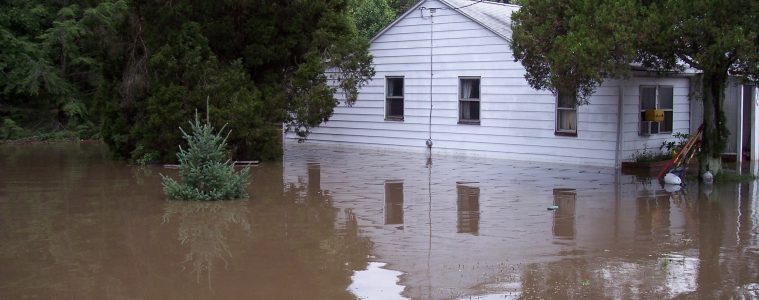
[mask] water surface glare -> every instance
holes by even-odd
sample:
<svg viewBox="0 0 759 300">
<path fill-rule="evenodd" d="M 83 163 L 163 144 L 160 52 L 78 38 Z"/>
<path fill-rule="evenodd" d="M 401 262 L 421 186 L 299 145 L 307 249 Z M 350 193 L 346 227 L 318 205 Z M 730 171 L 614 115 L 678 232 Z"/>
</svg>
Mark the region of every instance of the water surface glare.
<svg viewBox="0 0 759 300">
<path fill-rule="evenodd" d="M 431 160 L 423 153 L 403 153 L 313 144 L 287 144 L 283 162 L 265 163 L 251 169 L 250 199 L 209 203 L 165 201 L 158 173 L 176 176 L 176 170 L 131 166 L 111 160 L 103 144 L 0 145 L 0 299 L 354 299 L 522 299 L 759 298 L 759 186 L 757 182 L 701 187 L 694 183 L 679 191 L 664 188 L 649 179 L 617 174 L 616 170 L 465 157 L 433 156 Z"/>
</svg>

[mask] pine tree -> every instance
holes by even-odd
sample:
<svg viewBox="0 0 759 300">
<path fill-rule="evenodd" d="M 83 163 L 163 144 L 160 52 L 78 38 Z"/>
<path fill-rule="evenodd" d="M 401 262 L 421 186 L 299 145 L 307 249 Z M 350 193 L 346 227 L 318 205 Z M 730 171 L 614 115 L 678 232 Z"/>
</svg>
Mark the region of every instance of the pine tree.
<svg viewBox="0 0 759 300">
<path fill-rule="evenodd" d="M 217 134 L 209 123 L 202 124 L 196 113 L 194 122 L 189 122 L 191 126 L 191 134 L 186 133 L 180 126 L 184 138 L 188 144 L 186 151 L 180 145 L 177 155 L 179 162 L 179 173 L 183 182 L 178 182 L 167 176 L 162 175 L 164 192 L 169 200 L 190 200 L 209 201 L 248 198 L 245 188 L 248 182 L 249 166 L 238 172 L 234 171 L 234 164 L 229 160 L 225 158 L 226 138 L 218 134 L 224 130 L 224 126 Z"/>
</svg>

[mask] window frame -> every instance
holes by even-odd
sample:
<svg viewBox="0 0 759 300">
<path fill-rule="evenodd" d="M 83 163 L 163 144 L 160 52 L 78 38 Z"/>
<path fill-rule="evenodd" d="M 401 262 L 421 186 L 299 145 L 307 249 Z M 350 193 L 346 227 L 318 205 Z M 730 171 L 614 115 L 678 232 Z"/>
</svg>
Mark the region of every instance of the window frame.
<svg viewBox="0 0 759 300">
<path fill-rule="evenodd" d="M 674 106 L 675 102 L 674 87 L 673 85 L 639 85 L 639 115 L 638 113 L 640 125 L 645 119 L 644 117 L 646 109 L 643 108 L 643 92 L 642 92 L 644 88 L 654 88 L 655 92 L 655 105 L 653 109 L 658 109 L 662 110 L 665 114 L 665 120 L 660 122 L 653 122 L 657 124 L 657 132 L 652 134 L 664 134 L 671 135 L 674 131 Z M 660 96 L 661 95 L 660 90 L 662 88 L 672 88 L 672 108 L 662 108 L 662 103 Z M 670 131 L 662 131 L 662 128 L 664 128 L 664 123 L 667 122 L 666 116 L 667 112 L 670 112 L 672 116 L 671 118 Z M 639 134 L 643 134 L 640 131 Z"/>
<path fill-rule="evenodd" d="M 481 76 L 458 76 L 457 96 L 458 102 L 457 108 L 457 112 L 458 124 L 473 125 L 480 125 L 482 117 L 481 115 L 482 109 L 481 110 L 482 98 L 482 80 Z M 478 86 L 479 98 L 462 98 L 462 80 L 477 80 Z M 463 102 L 478 102 L 478 119 L 462 119 L 462 108 Z"/>
<path fill-rule="evenodd" d="M 562 93 L 563 92 L 559 91 L 556 96 L 555 107 L 555 136 L 562 136 L 577 137 L 578 129 L 577 127 L 579 127 L 578 120 L 577 97 L 575 92 L 573 106 L 572 108 L 562 107 L 560 106 Z M 560 129 L 560 111 L 574 111 L 575 121 L 575 130 Z"/>
<path fill-rule="evenodd" d="M 384 121 L 404 121 L 405 113 L 405 76 L 385 76 L 385 90 L 384 113 Z M 402 96 L 393 96 L 389 95 L 389 85 L 391 79 L 401 79 L 402 89 Z M 400 115 L 390 115 L 390 100 L 401 100 L 402 110 Z"/>
</svg>

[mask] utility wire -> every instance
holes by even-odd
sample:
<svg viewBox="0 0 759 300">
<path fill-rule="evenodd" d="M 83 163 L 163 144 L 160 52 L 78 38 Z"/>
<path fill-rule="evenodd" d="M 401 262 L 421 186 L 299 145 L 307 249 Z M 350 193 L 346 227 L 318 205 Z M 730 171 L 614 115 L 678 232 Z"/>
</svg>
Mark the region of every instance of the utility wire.
<svg viewBox="0 0 759 300">
<path fill-rule="evenodd" d="M 460 9 L 472 6 L 476 4 L 482 3 L 485 0 L 479 0 L 469 4 L 463 5 L 459 7 L 429 7 L 431 8 L 425 7 L 421 7 L 420 10 L 429 10 L 433 11 L 436 10 L 460 10 Z"/>
<path fill-rule="evenodd" d="M 429 118 L 429 135 L 427 143 L 428 148 L 432 148 L 432 138 L 431 140 L 432 128 L 433 98 L 433 75 L 434 77 L 433 68 L 433 50 L 434 30 L 433 25 L 434 27 L 434 9 L 430 14 L 430 76 L 429 95 L 430 99 Z"/>
</svg>

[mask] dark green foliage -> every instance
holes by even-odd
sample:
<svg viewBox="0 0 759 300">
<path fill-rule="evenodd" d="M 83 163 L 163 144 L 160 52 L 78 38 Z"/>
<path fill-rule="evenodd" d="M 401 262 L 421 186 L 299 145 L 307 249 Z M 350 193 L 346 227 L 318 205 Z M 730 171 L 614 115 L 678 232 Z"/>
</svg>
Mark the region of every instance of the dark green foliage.
<svg viewBox="0 0 759 300">
<path fill-rule="evenodd" d="M 582 0 L 521 0 L 522 8 L 513 17 L 513 43 L 514 57 L 522 62 L 528 73 L 525 77 L 534 88 L 555 91 L 562 89 L 577 90 L 581 103 L 607 78 L 629 75 L 629 64 L 635 63 L 660 71 L 670 71 L 689 66 L 702 72 L 700 79 L 691 83 L 701 84 L 701 95 L 704 105 L 704 138 L 702 144 L 701 167 L 718 173 L 721 168 L 719 157 L 724 149 L 729 132 L 725 126 L 725 115 L 723 111 L 724 93 L 728 76 L 738 76 L 755 83 L 759 77 L 759 2 L 751 0 L 724 1 L 712 0 L 665 0 L 643 1 L 618 0 L 612 1 Z"/>
<path fill-rule="evenodd" d="M 346 96 L 347 105 L 356 100 L 358 88 L 373 74 L 367 43 L 357 36 L 351 19 L 349 1 L 323 1 L 255 2 L 240 1 L 215 2 L 199 1 L 184 1 L 167 5 L 150 1 L 134 1 L 125 39 L 129 41 L 122 71 L 111 78 L 110 98 L 103 130 L 104 138 L 115 152 L 123 156 L 137 158 L 146 153 L 158 153 L 161 160 L 171 160 L 178 139 L 170 133 L 180 121 L 191 117 L 194 107 L 205 107 L 205 100 L 210 94 L 209 107 L 211 114 L 228 123 L 232 131 L 228 141 L 234 156 L 239 159 L 277 159 L 281 157 L 282 124 L 305 139 L 312 128 L 328 120 L 338 102 L 333 94 L 339 92 Z"/>
<path fill-rule="evenodd" d="M 66 5 L 53 1 L 27 1 L 11 0 L 0 3 L 0 58 L 0 114 L 14 118 L 31 135 L 44 135 L 58 131 L 82 138 L 97 136 L 97 128 L 95 124 L 99 118 L 90 114 L 88 106 L 92 104 L 92 95 L 103 80 L 102 74 L 104 53 L 99 46 L 115 33 L 127 8 L 126 1 L 100 1 L 94 4 L 87 2 Z"/>
<path fill-rule="evenodd" d="M 396 13 L 388 4 L 388 0 L 360 0 L 358 6 L 355 10 L 353 15 L 359 36 L 369 40 L 381 30 L 392 22 L 396 17 Z"/>
<path fill-rule="evenodd" d="M 21 136 L 24 130 L 16 124 L 13 120 L 9 118 L 5 118 L 0 126 L 0 140 L 5 140 L 17 138 Z"/>
<path fill-rule="evenodd" d="M 590 94 L 609 76 L 624 76 L 628 73 L 629 65 L 636 57 L 635 39 L 636 31 L 635 24 L 638 13 L 637 1 L 629 0 L 602 1 L 582 0 L 530 0 L 523 2 L 522 8 L 512 16 L 513 28 L 512 46 L 515 59 L 521 61 L 527 71 L 526 78 L 530 85 L 537 89 L 548 90 L 556 93 L 560 90 L 577 91 L 578 105 L 587 104 Z"/>
<path fill-rule="evenodd" d="M 387 0 L 388 4 L 395 13 L 398 16 L 403 14 L 411 8 L 417 1 L 418 0 Z"/>
<path fill-rule="evenodd" d="M 248 182 L 249 166 L 238 172 L 234 168 L 234 164 L 226 158 L 226 138 L 215 132 L 213 126 L 207 123 L 202 124 L 196 114 L 195 122 L 190 122 L 191 128 L 191 135 L 180 128 L 188 146 L 185 150 L 180 145 L 177 155 L 180 164 L 179 171 L 182 181 L 178 182 L 168 176 L 163 176 L 164 191 L 167 197 L 172 200 L 197 200 L 206 201 L 248 198 L 245 188 Z"/>
<path fill-rule="evenodd" d="M 73 133 L 81 138 L 102 136 L 115 156 L 141 160 L 147 156 L 162 160 L 173 160 L 179 138 L 171 134 L 178 124 L 190 118 L 195 107 L 205 107 L 207 96 L 211 113 L 234 129 L 228 140 L 234 157 L 245 159 L 277 159 L 281 157 L 282 124 L 305 139 L 312 128 L 328 120 L 338 102 L 334 95 L 339 92 L 348 105 L 355 101 L 358 89 L 373 75 L 367 41 L 358 37 L 352 18 L 353 0 L 279 1 L 160 1 L 134 0 L 76 1 L 11 0 L 0 3 L 0 105 L 0 117 L 10 117 L 31 134 L 60 131 Z"/>
</svg>

